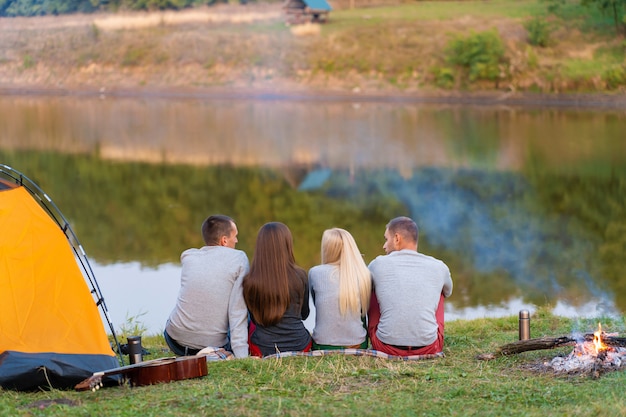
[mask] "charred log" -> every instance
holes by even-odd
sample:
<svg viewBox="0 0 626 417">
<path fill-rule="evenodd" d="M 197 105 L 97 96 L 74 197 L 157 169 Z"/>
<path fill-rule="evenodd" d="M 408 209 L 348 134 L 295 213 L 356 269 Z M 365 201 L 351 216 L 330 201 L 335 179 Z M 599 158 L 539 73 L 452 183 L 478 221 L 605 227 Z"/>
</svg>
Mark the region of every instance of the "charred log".
<svg viewBox="0 0 626 417">
<path fill-rule="evenodd" d="M 496 350 L 496 356 L 504 356 L 529 351 L 548 349 L 552 349 L 558 347 L 571 345 L 575 344 L 576 340 L 567 336 L 554 338 L 546 337 L 522 340 L 504 345 L 500 347 Z"/>
</svg>

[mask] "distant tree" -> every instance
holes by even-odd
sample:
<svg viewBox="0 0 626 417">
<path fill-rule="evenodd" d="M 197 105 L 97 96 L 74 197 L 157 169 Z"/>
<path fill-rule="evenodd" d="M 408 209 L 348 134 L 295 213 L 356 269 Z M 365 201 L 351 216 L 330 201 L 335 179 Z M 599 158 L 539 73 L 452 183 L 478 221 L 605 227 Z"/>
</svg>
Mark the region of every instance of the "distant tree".
<svg viewBox="0 0 626 417">
<path fill-rule="evenodd" d="M 86 13 L 101 9 L 116 10 L 122 9 L 133 10 L 160 10 L 171 9 L 176 10 L 185 8 L 191 6 L 195 0 L 0 0 L 0 16 L 12 17 L 19 16 L 28 16 L 57 15 L 71 13 L 82 12 Z M 199 0 L 194 2 L 201 3 Z"/>
<path fill-rule="evenodd" d="M 10 0 L 0 0 L 0 16 L 6 16 L 5 13 L 6 8 L 10 5 Z"/>
<path fill-rule="evenodd" d="M 10 17 L 21 16 L 30 16 L 53 15 L 64 14 L 78 12 L 89 12 L 95 10 L 94 5 L 88 0 L 0 0 L 0 16 L 6 16 Z"/>
<path fill-rule="evenodd" d="M 580 7 L 580 9 L 589 9 L 594 8 L 606 16 L 611 16 L 614 24 L 616 33 L 620 35 L 626 34 L 626 0 L 582 0 L 573 2 L 568 0 L 546 0 L 548 11 L 556 14 L 569 15 L 563 11 L 569 9 L 570 13 L 573 8 Z M 576 15 L 583 17 L 586 21 L 590 21 L 595 18 L 591 15 L 582 11 Z"/>
<path fill-rule="evenodd" d="M 612 16 L 617 34 L 626 34 L 626 0 L 581 0 L 581 4 L 588 7 L 595 7 L 600 10 L 603 14 Z"/>
</svg>

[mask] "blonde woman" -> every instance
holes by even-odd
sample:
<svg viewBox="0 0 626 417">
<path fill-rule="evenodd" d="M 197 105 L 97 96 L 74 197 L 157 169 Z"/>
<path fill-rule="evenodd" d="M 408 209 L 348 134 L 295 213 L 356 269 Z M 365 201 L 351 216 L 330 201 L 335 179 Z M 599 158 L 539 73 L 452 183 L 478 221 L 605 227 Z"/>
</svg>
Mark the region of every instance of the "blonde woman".
<svg viewBox="0 0 626 417">
<path fill-rule="evenodd" d="M 313 333 L 313 349 L 367 348 L 368 344 L 365 320 L 371 296 L 371 275 L 354 239 L 350 233 L 343 229 L 333 228 L 324 231 L 321 244 L 321 265 L 314 266 L 309 272 L 309 285 L 316 311 L 316 318 Z"/>
</svg>

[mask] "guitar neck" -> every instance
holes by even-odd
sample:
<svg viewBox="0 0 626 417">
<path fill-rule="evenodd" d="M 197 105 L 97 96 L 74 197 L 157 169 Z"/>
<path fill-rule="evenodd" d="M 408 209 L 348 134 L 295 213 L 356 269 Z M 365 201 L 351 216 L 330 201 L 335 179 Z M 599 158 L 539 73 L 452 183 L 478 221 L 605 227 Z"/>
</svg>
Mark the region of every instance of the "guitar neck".
<svg viewBox="0 0 626 417">
<path fill-rule="evenodd" d="M 176 360 L 176 357 L 167 357 L 163 358 L 160 358 L 120 367 L 102 371 L 95 372 L 92 376 L 97 376 L 101 377 L 113 375 L 122 374 L 128 371 L 142 367 L 161 364 L 161 363 Z"/>
<path fill-rule="evenodd" d="M 206 359 L 206 355 L 200 355 L 198 356 L 176 357 L 169 357 L 156 359 L 135 364 L 107 370 L 96 372 L 90 377 L 76 385 L 75 389 L 79 391 L 90 390 L 95 390 L 102 386 L 102 380 L 105 376 L 130 373 L 133 384 L 137 386 L 170 381 L 204 376 L 207 374 Z"/>
</svg>

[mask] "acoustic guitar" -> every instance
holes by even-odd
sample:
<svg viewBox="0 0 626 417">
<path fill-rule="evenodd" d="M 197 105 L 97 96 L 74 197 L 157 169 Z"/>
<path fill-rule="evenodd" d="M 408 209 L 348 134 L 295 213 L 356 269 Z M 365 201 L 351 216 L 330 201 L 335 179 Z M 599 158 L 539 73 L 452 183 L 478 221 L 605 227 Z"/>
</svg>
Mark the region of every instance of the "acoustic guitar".
<svg viewBox="0 0 626 417">
<path fill-rule="evenodd" d="M 79 383 L 75 386 L 75 390 L 82 391 L 90 390 L 94 391 L 103 386 L 102 379 L 107 376 L 123 374 L 132 386 L 141 386 L 150 385 L 206 376 L 208 374 L 207 365 L 207 360 L 205 355 L 197 355 L 195 356 L 172 357 L 157 359 L 103 371 L 96 372 L 90 377 Z"/>
</svg>

